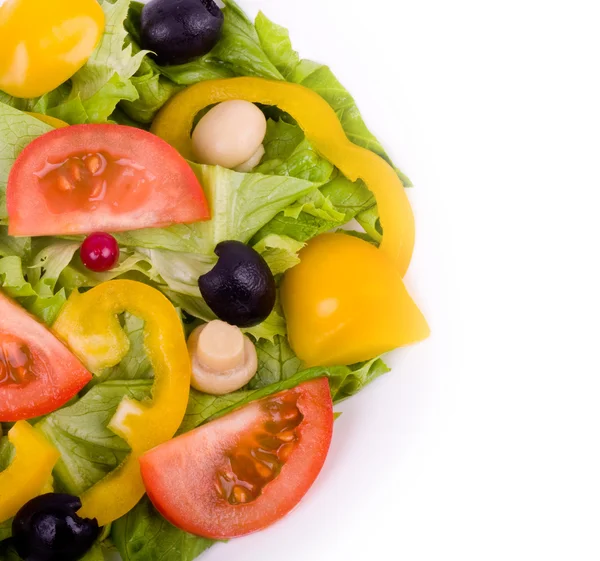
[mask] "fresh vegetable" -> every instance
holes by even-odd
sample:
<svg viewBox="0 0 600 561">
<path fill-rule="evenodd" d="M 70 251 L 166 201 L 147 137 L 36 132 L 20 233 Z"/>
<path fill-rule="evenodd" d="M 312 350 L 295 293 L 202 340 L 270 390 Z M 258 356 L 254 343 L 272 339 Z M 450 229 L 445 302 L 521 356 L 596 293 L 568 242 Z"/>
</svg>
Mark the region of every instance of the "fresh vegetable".
<svg viewBox="0 0 600 561">
<path fill-rule="evenodd" d="M 248 337 L 243 335 L 239 328 L 218 320 L 214 320 L 195 329 L 188 340 L 188 348 L 192 365 L 192 379 L 191 384 L 196 390 L 215 395 L 224 395 L 238 390 L 247 384 L 256 373 L 258 365 L 256 348 Z"/>
<path fill-rule="evenodd" d="M 181 64 L 208 53 L 215 45 L 220 37 L 223 24 L 223 13 L 213 0 L 152 0 L 144 6 L 141 15 L 141 40 L 143 48 L 156 53 L 157 61 L 163 64 Z"/>
<path fill-rule="evenodd" d="M 281 289 L 281 300 L 288 323 L 288 332 L 291 345 L 299 358 L 309 366 L 324 366 L 350 364 L 369 359 L 398 347 L 421 341 L 430 334 L 427 322 L 407 292 L 395 263 L 373 245 L 346 234 L 322 234 L 312 239 L 300 253 L 301 263 L 286 273 Z M 360 274 L 367 270 L 369 275 Z"/>
<path fill-rule="evenodd" d="M 250 533 L 267 527 L 287 514 L 302 498 L 314 482 L 324 463 L 332 438 L 333 414 L 329 386 L 326 379 L 318 379 L 248 405 L 220 419 L 181 436 L 149 452 L 140 458 L 142 475 L 149 497 L 161 514 L 178 527 L 195 534 L 217 539 L 230 538 Z"/>
<path fill-rule="evenodd" d="M 8 0 L 0 5 L 0 51 L 3 55 L 0 59 L 0 89 L 16 97 L 26 98 L 43 95 L 57 87 L 78 71 L 86 62 L 99 41 L 104 29 L 104 14 L 96 0 L 54 0 L 50 2 L 43 0 Z"/>
<path fill-rule="evenodd" d="M 46 440 L 42 434 L 25 421 L 19 421 L 8 431 L 8 439 L 14 448 L 14 457 L 8 467 L 0 473 L 0 522 L 4 522 L 16 515 L 18 511 L 23 505 L 36 496 L 45 488 L 51 476 L 53 468 L 59 457 L 57 450 Z"/>
<path fill-rule="evenodd" d="M 117 231 L 205 220 L 210 216 L 201 186 L 187 163 L 163 141 L 144 131 L 119 125 L 80 125 L 55 130 L 34 140 L 20 154 L 10 172 L 7 189 L 7 200 L 9 219 L 9 234 L 16 236 L 60 235 L 90 233 L 97 231 Z"/>
<path fill-rule="evenodd" d="M 54 326 L 55 331 L 68 342 L 69 346 L 95 371 L 116 365 L 126 356 L 130 343 L 116 316 L 127 311 L 144 320 L 145 344 L 154 373 L 154 382 L 151 403 L 143 403 L 124 397 L 109 425 L 110 429 L 126 441 L 132 452 L 123 463 L 108 476 L 81 495 L 83 506 L 80 515 L 84 517 L 97 518 L 100 525 L 106 525 L 127 513 L 143 497 L 144 489 L 139 472 L 138 459 L 144 452 L 171 438 L 181 424 L 188 400 L 191 370 L 184 335 L 178 315 L 167 299 L 154 289 L 133 281 L 120 280 L 107 282 L 83 294 L 73 293 Z"/>
<path fill-rule="evenodd" d="M 396 265 L 403 277 L 410 262 L 414 245 L 414 216 L 403 186 L 394 169 L 378 155 L 349 141 L 336 114 L 323 98 L 309 89 L 298 85 L 255 78 L 232 78 L 232 79 L 201 82 L 184 90 L 169 101 L 157 116 L 152 125 L 152 131 L 173 146 L 187 159 L 193 159 L 193 144 L 188 132 L 192 129 L 195 116 L 203 109 L 214 104 L 233 99 L 238 99 L 275 106 L 291 115 L 298 123 L 308 139 L 319 153 L 340 169 L 345 176 L 353 181 L 362 179 L 375 196 L 379 205 L 381 226 L 384 232 L 380 248 Z"/>
<path fill-rule="evenodd" d="M 34 498 L 22 507 L 16 515 L 12 525 L 13 541 L 16 550 L 21 557 L 29 561 L 76 561 L 82 558 L 90 549 L 100 533 L 97 521 L 79 517 L 76 513 L 81 507 L 81 502 L 78 497 L 65 494 L 48 493 Z"/>
<path fill-rule="evenodd" d="M 0 316 L 2 320 L 0 327 L 0 422 L 9 422 L 33 418 L 54 411 L 70 400 L 91 380 L 92 376 L 63 344 L 44 326 L 17 304 L 0 292 Z"/>
<path fill-rule="evenodd" d="M 264 259 L 253 249 L 239 241 L 226 241 L 218 244 L 214 252 L 220 258 L 213 269 L 200 277 L 198 282 L 203 298 L 214 313 L 225 322 L 242 327 L 249 327 L 257 325 L 266 319 L 272 311 L 276 301 L 276 287 L 273 275 Z"/>
<path fill-rule="evenodd" d="M 267 122 L 261 110 L 252 103 L 240 100 L 231 100 L 219 104 L 210 110 L 199 122 L 195 128 L 192 136 L 193 150 L 196 161 L 203 164 L 218 165 L 246 172 L 250 171 L 260 163 L 265 151 L 262 143 L 267 131 Z"/>
<path fill-rule="evenodd" d="M 83 264 L 90 270 L 96 272 L 104 272 L 113 268 L 118 262 L 120 253 L 118 243 L 112 235 L 102 232 L 96 232 L 86 237 L 80 249 L 80 254 Z"/>
</svg>

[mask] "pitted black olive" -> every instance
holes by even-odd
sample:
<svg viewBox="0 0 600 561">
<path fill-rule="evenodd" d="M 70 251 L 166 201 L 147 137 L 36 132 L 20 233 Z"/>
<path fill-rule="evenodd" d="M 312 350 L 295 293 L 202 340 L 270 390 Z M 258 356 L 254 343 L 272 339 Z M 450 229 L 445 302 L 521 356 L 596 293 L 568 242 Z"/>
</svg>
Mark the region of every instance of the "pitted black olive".
<svg viewBox="0 0 600 561">
<path fill-rule="evenodd" d="M 81 502 L 79 498 L 65 494 L 50 493 L 33 498 L 21 508 L 15 517 L 12 524 L 13 542 L 18 554 L 26 561 L 76 561 L 82 558 L 93 545 L 100 532 L 96 519 L 82 519 L 76 513 L 81 507 Z"/>
<path fill-rule="evenodd" d="M 213 0 L 152 0 L 144 6 L 141 16 L 141 39 L 142 47 L 156 53 L 156 59 L 162 65 L 181 64 L 208 53 L 215 45 L 220 37 L 224 18 L 221 10 Z"/>
<path fill-rule="evenodd" d="M 269 316 L 275 304 L 276 296 L 276 284 L 272 273 L 262 256 L 249 246 L 237 241 L 226 241 L 218 244 L 215 251 L 219 259 L 215 267 L 208 273 L 199 278 L 199 287 L 205 301 L 218 318 L 232 325 L 244 328 L 258 325 Z"/>
</svg>

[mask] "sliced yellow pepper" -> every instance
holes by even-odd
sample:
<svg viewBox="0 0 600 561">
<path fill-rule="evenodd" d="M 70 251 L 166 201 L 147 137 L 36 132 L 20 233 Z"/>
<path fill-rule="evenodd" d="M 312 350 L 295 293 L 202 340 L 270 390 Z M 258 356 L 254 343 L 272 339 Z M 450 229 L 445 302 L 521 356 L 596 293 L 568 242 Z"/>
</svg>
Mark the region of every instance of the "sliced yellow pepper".
<svg viewBox="0 0 600 561">
<path fill-rule="evenodd" d="M 15 455 L 13 461 L 4 471 L 0 472 L 0 523 L 4 522 L 15 516 L 23 505 L 46 490 L 48 482 L 51 478 L 53 468 L 60 456 L 59 452 L 48 442 L 42 434 L 25 421 L 19 421 L 8 431 L 8 438 L 15 449 Z"/>
<path fill-rule="evenodd" d="M 114 365 L 121 361 L 129 349 L 129 341 L 119 322 L 118 315 L 126 311 L 144 320 L 145 344 L 154 372 L 154 382 L 152 390 L 152 401 L 140 402 L 124 397 L 108 427 L 127 442 L 131 448 L 131 453 L 119 467 L 83 494 L 80 516 L 90 518 L 97 518 L 100 525 L 105 525 L 123 516 L 137 504 L 145 492 L 137 459 L 146 451 L 172 438 L 182 422 L 188 401 L 190 385 L 191 367 L 182 326 L 174 307 L 159 291 L 141 283 L 125 280 L 116 280 L 104 283 L 83 294 L 73 293 L 53 326 L 55 333 L 62 338 L 89 369 L 94 371 Z"/>
<path fill-rule="evenodd" d="M 0 89 L 16 97 L 27 98 L 39 96 L 51 91 L 67 80 L 84 65 L 99 41 L 104 28 L 104 13 L 97 0 L 7 0 L 0 5 Z"/>
<path fill-rule="evenodd" d="M 33 112 L 28 112 L 27 114 L 51 126 L 56 129 L 60 128 L 64 128 L 69 126 L 69 124 L 61 120 L 51 116 Z"/>
<path fill-rule="evenodd" d="M 204 108 L 224 101 L 238 99 L 275 106 L 290 114 L 298 123 L 315 149 L 352 181 L 362 179 L 377 199 L 381 224 L 384 233 L 380 249 L 396 262 L 402 277 L 406 273 L 412 256 L 415 237 L 415 226 L 413 213 L 402 183 L 391 166 L 376 154 L 358 146 L 349 141 L 336 114 L 326 101 L 312 90 L 296 84 L 262 79 L 241 77 L 236 78 L 201 82 L 184 90 L 172 98 L 155 118 L 151 130 L 177 149 L 186 159 L 194 160 L 191 137 L 195 117 Z"/>
<path fill-rule="evenodd" d="M 420 341 L 428 337 L 430 332 L 425 319 L 405 288 L 400 274 L 392 261 L 374 246 L 350 235 L 328 233 L 313 238 L 300 253 L 301 263 L 287 272 L 281 287 L 281 300 L 287 319 L 288 334 L 291 346 L 307 367 L 351 364 L 373 358 L 393 349 Z"/>
</svg>

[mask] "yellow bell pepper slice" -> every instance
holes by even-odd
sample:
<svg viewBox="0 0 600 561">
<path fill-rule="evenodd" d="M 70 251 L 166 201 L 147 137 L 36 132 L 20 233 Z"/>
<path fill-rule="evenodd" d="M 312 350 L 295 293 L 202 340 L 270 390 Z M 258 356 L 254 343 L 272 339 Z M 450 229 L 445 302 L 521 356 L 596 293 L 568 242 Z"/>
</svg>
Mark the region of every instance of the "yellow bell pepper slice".
<svg viewBox="0 0 600 561">
<path fill-rule="evenodd" d="M 154 372 L 154 381 L 151 401 L 140 402 L 124 397 L 108 427 L 130 445 L 131 453 L 119 467 L 81 496 L 82 504 L 81 517 L 97 518 L 100 525 L 105 525 L 123 516 L 139 502 L 145 491 L 140 472 L 138 458 L 146 451 L 172 438 L 183 420 L 189 397 L 191 367 L 182 325 L 174 307 L 159 291 L 141 283 L 125 280 L 116 280 L 104 283 L 83 294 L 73 293 L 53 326 L 55 333 L 65 341 L 71 349 L 90 370 L 94 371 L 114 365 L 121 361 L 129 349 L 129 341 L 119 322 L 118 315 L 126 311 L 144 320 L 145 344 Z"/>
<path fill-rule="evenodd" d="M 274 105 L 290 114 L 298 123 L 313 146 L 321 155 L 341 170 L 346 177 L 353 181 L 362 179 L 375 196 L 378 204 L 383 235 L 380 249 L 395 262 L 402 277 L 406 273 L 412 256 L 415 237 L 415 226 L 413 213 L 402 183 L 391 166 L 376 154 L 358 146 L 349 141 L 336 114 L 324 99 L 311 90 L 300 85 L 257 78 L 243 77 L 201 82 L 184 90 L 172 98 L 159 113 L 153 123 L 151 130 L 177 149 L 186 159 L 193 160 L 191 133 L 196 115 L 207 106 L 229 100 L 239 99 L 267 105 Z"/>
<path fill-rule="evenodd" d="M 61 120 L 51 116 L 33 112 L 28 112 L 27 114 L 51 126 L 56 129 L 60 128 L 64 128 L 69 126 L 69 124 Z"/>
<path fill-rule="evenodd" d="M 54 89 L 67 80 L 85 64 L 101 38 L 105 23 L 103 10 L 96 0 L 7 0 L 0 5 L 0 89 L 15 97 L 28 98 L 40 96 Z"/>
<path fill-rule="evenodd" d="M 292 348 L 308 367 L 351 364 L 373 358 L 393 349 L 420 341 L 428 337 L 430 332 L 426 321 L 404 286 L 402 277 L 392 261 L 374 246 L 350 235 L 329 233 L 313 238 L 300 253 L 301 263 L 286 273 L 281 288 L 281 300 L 287 319 L 288 334 Z"/>
<path fill-rule="evenodd" d="M 21 507 L 45 490 L 51 477 L 52 470 L 60 456 L 59 452 L 48 442 L 42 434 L 25 421 L 19 421 L 8 431 L 8 438 L 16 450 L 13 461 L 4 471 L 0 472 L 0 523 L 4 522 L 15 516 Z"/>
</svg>

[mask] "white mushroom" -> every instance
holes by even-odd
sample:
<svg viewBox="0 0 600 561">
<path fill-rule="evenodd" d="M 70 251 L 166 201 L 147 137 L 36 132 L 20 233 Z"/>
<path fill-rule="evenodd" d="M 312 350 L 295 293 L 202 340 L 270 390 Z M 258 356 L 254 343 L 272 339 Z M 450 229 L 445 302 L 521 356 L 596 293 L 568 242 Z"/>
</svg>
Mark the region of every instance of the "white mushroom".
<svg viewBox="0 0 600 561">
<path fill-rule="evenodd" d="M 251 171 L 260 161 L 264 153 L 263 141 L 266 134 L 267 126 L 266 120 L 260 109 L 251 102 L 240 100 L 231 100 L 219 104 L 214 107 L 199 121 L 192 134 L 192 140 L 194 155 L 199 163 L 220 166 L 241 171 Z"/>
<path fill-rule="evenodd" d="M 193 331 L 188 340 L 188 349 L 192 364 L 192 376 L 191 385 L 197 390 L 214 395 L 223 395 L 239 389 L 248 383 L 257 372 L 257 356 L 254 344 L 236 327 L 219 320 L 215 320 L 199 327 Z"/>
</svg>

